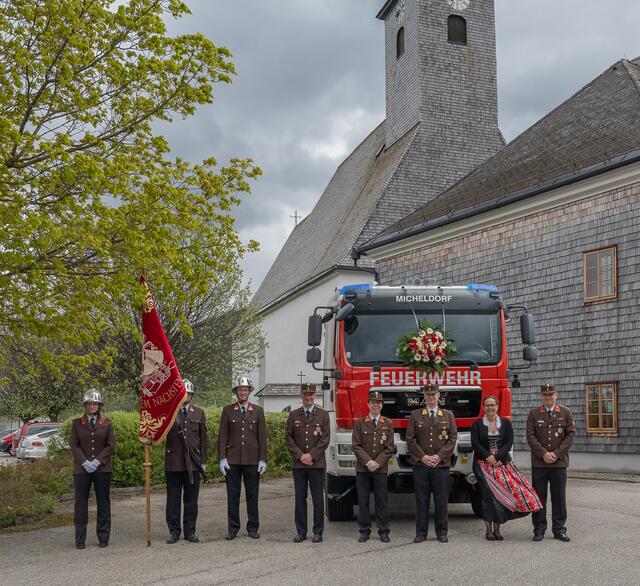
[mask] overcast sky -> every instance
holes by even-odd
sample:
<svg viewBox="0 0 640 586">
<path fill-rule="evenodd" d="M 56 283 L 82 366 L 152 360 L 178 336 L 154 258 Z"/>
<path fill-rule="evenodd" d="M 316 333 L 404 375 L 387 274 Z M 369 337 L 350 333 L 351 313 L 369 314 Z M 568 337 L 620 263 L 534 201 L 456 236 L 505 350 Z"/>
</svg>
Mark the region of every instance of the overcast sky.
<svg viewBox="0 0 640 586">
<path fill-rule="evenodd" d="M 160 127 L 176 154 L 196 162 L 214 154 L 221 163 L 233 156 L 252 157 L 264 172 L 235 214 L 240 235 L 245 241 L 251 238 L 260 241 L 261 251 L 246 258 L 242 267 L 256 289 L 294 226 L 293 211 L 304 216 L 312 209 L 338 165 L 385 116 L 383 23 L 374 18 L 385 0 L 186 0 L 193 15 L 168 23 L 171 33 L 198 32 L 232 51 L 237 74 L 232 85 L 217 85 L 214 104 L 199 110 L 193 118 Z M 500 127 L 508 142 L 622 57 L 640 57 L 640 2 L 636 0 L 496 0 L 499 107 Z"/>
</svg>

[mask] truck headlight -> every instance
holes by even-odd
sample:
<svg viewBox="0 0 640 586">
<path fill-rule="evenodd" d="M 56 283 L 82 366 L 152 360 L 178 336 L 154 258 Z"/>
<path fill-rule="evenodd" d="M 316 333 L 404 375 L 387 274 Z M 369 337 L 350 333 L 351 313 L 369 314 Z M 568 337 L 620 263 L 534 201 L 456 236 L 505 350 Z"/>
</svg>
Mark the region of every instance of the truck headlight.
<svg viewBox="0 0 640 586">
<path fill-rule="evenodd" d="M 338 455 L 353 455 L 353 449 L 351 444 L 338 444 Z"/>
</svg>

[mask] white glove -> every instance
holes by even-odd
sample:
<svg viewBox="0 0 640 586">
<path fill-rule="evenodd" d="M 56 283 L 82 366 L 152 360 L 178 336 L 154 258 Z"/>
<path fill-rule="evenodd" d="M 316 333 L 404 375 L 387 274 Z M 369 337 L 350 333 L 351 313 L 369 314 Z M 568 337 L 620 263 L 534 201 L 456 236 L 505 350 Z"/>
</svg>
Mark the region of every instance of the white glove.
<svg viewBox="0 0 640 586">
<path fill-rule="evenodd" d="M 258 464 L 258 471 L 260 475 L 264 474 L 267 468 L 266 462 L 261 460 Z"/>
<path fill-rule="evenodd" d="M 82 463 L 82 467 L 89 473 L 93 472 L 93 465 L 90 461 L 86 460 Z"/>
<path fill-rule="evenodd" d="M 87 462 L 86 465 L 83 465 L 89 474 L 95 472 L 100 465 L 99 461 L 95 459 L 92 460 Z"/>
<path fill-rule="evenodd" d="M 223 458 L 220 462 L 219 468 L 222 475 L 226 477 L 227 472 L 230 468 L 227 458 Z"/>
</svg>

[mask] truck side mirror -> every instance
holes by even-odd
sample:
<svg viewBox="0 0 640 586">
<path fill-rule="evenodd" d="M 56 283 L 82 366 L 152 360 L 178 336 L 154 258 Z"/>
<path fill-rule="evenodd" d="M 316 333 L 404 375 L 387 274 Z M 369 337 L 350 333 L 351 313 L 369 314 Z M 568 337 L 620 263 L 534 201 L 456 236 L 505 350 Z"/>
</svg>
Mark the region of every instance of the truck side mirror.
<svg viewBox="0 0 640 586">
<path fill-rule="evenodd" d="M 523 360 L 530 362 L 535 362 L 538 357 L 538 352 L 536 346 L 526 346 L 523 350 Z"/>
<path fill-rule="evenodd" d="M 308 345 L 314 347 L 320 345 L 322 340 L 322 327 L 323 323 L 322 316 L 315 313 L 309 317 L 308 326 Z"/>
<path fill-rule="evenodd" d="M 352 303 L 348 303 L 342 307 L 338 311 L 336 315 L 336 321 L 342 321 L 346 319 L 353 312 L 355 308 Z"/>
<path fill-rule="evenodd" d="M 535 343 L 535 329 L 533 315 L 529 313 L 523 313 L 520 318 L 520 322 L 521 336 L 523 344 L 529 346 L 533 346 Z"/>
<path fill-rule="evenodd" d="M 321 362 L 321 353 L 320 349 L 316 347 L 312 347 L 307 350 L 306 358 L 306 362 L 311 364 L 315 364 Z"/>
</svg>

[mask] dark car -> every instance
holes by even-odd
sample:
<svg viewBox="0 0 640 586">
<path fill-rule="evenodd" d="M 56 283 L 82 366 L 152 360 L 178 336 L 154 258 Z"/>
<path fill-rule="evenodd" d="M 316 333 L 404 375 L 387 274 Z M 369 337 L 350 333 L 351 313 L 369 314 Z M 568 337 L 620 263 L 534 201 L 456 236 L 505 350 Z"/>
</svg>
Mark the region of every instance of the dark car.
<svg viewBox="0 0 640 586">
<path fill-rule="evenodd" d="M 17 431 L 15 433 L 9 453 L 13 456 L 16 456 L 16 451 L 21 441 L 25 437 L 30 436 L 53 428 L 60 427 L 62 423 L 52 422 L 30 422 L 25 424 Z"/>
<path fill-rule="evenodd" d="M 5 452 L 9 452 L 11 447 L 14 434 L 18 430 L 12 429 L 14 430 L 3 430 L 0 434 L 0 452 L 4 451 Z"/>
</svg>

